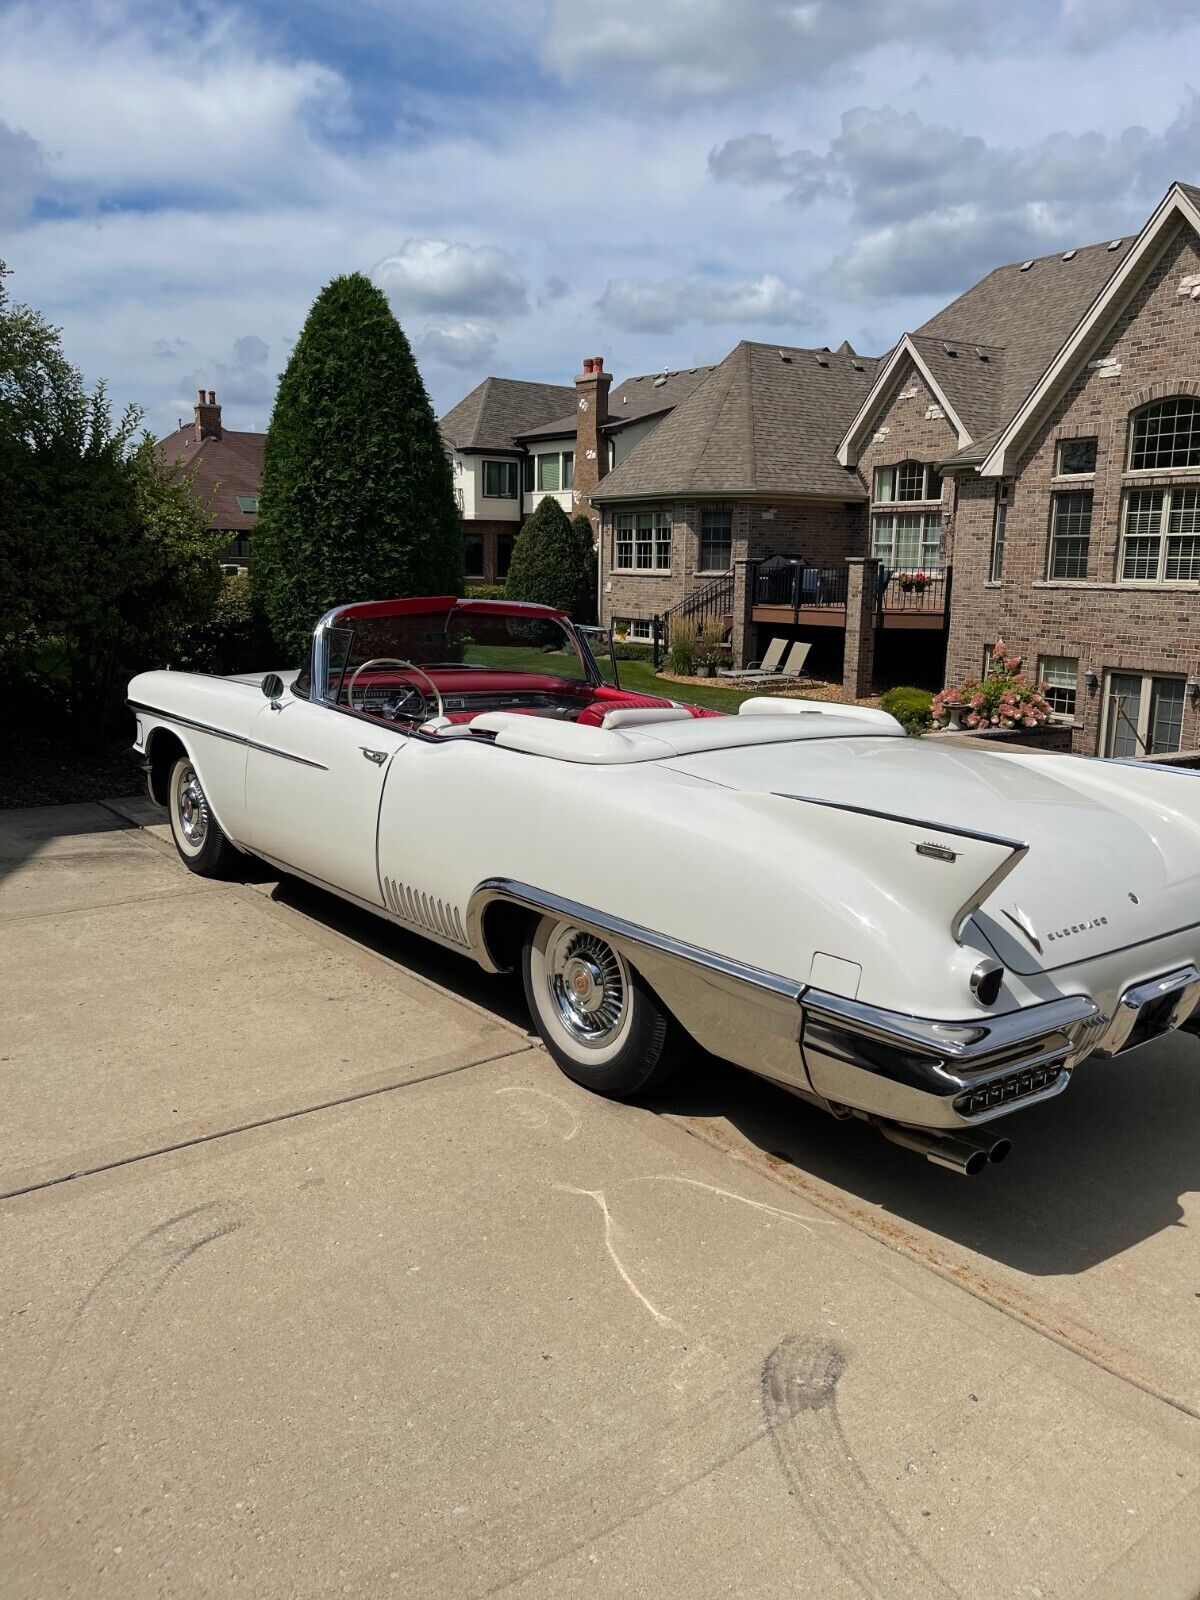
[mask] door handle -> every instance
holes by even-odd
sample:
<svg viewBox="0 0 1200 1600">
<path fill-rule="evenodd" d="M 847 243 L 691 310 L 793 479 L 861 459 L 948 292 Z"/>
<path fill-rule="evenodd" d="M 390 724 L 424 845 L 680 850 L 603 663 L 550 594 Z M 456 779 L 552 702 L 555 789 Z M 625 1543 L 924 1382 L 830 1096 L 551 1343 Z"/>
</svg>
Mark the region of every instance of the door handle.
<svg viewBox="0 0 1200 1600">
<path fill-rule="evenodd" d="M 378 750 L 365 747 L 360 747 L 362 753 L 366 759 L 377 765 L 381 765 L 387 760 L 388 752 L 384 750 Z"/>
</svg>

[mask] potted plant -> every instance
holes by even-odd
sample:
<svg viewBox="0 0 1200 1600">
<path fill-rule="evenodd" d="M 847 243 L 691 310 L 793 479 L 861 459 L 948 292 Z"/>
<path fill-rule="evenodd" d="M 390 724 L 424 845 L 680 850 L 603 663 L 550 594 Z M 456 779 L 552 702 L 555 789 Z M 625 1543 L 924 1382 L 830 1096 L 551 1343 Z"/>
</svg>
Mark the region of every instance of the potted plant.
<svg viewBox="0 0 1200 1600">
<path fill-rule="evenodd" d="M 710 677 L 714 675 L 721 648 L 723 630 L 720 621 L 715 618 L 709 618 L 703 624 L 695 640 L 693 648 L 693 658 L 695 675 L 702 677 Z"/>
<path fill-rule="evenodd" d="M 1052 710 L 1040 686 L 1020 675 L 1022 657 L 1008 651 L 1003 641 L 999 639 L 992 651 L 987 675 L 980 681 L 971 680 L 956 688 L 945 689 L 934 697 L 931 708 L 935 728 L 979 730 L 991 728 L 1015 729 L 1039 727 L 1049 721 Z"/>
</svg>

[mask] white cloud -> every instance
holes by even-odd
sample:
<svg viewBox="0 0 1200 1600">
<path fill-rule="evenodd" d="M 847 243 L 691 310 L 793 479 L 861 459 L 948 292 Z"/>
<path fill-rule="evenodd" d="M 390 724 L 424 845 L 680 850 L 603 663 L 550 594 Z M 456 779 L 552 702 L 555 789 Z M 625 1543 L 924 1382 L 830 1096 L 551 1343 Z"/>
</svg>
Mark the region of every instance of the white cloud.
<svg viewBox="0 0 1200 1600">
<path fill-rule="evenodd" d="M 431 239 L 410 239 L 395 253 L 378 262 L 370 275 L 398 308 L 498 315 L 514 315 L 528 309 L 528 285 L 509 253 L 491 246 L 474 246 Z"/>
<path fill-rule="evenodd" d="M 554 0 L 542 55 L 547 66 L 572 84 L 618 74 L 636 77 L 667 98 L 726 97 L 769 86 L 821 79 L 832 69 L 898 41 L 960 52 L 979 48 L 994 8 L 985 0 L 738 0 L 655 0 L 652 4 L 580 7 L 576 0 Z"/>
<path fill-rule="evenodd" d="M 214 390 L 221 405 L 255 408 L 261 416 L 272 408 L 277 381 L 276 375 L 266 369 L 270 346 L 257 335 L 244 335 L 233 341 L 231 360 L 216 360 L 200 366 L 176 380 L 174 399 L 177 404 L 192 404 L 198 389 Z"/>
<path fill-rule="evenodd" d="M 495 332 L 485 325 L 471 321 L 462 321 L 447 325 L 428 327 L 414 342 L 414 349 L 419 358 L 455 368 L 470 368 L 489 359 L 495 350 L 497 339 Z"/>
<path fill-rule="evenodd" d="M 1175 176 L 1200 166 L 1200 102 L 1190 95 L 1177 118 L 1158 135 L 1138 126 L 1115 132 L 1059 132 L 1026 146 L 996 146 L 962 130 L 931 124 L 912 111 L 860 108 L 842 114 L 841 129 L 824 154 L 802 147 L 787 152 L 777 139 L 757 133 L 730 140 L 709 155 L 709 170 L 717 180 L 776 187 L 801 206 L 821 195 L 847 198 L 857 234 L 822 278 L 824 290 L 872 296 L 955 292 L 1000 262 L 1093 241 L 1104 234 L 1139 224 Z"/>
<path fill-rule="evenodd" d="M 47 177 L 44 151 L 37 141 L 21 129 L 12 128 L 0 120 L 0 223 L 10 224 L 21 221 L 28 213 Z"/>
<path fill-rule="evenodd" d="M 610 281 L 596 304 L 603 321 L 628 332 L 667 333 L 692 322 L 709 325 L 734 324 L 803 326 L 814 321 L 812 309 L 799 292 L 776 276 L 768 274 L 753 282 L 717 283 L 693 279 L 627 279 Z"/>
</svg>

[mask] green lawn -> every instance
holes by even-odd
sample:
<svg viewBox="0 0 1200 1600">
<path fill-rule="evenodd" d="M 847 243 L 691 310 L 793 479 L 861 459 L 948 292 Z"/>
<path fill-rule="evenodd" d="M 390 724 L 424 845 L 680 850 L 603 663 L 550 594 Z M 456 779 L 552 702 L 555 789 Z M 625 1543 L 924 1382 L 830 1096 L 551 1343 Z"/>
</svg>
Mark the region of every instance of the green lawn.
<svg viewBox="0 0 1200 1600">
<path fill-rule="evenodd" d="M 658 678 L 649 660 L 620 660 L 618 664 L 621 687 L 636 692 L 678 700 L 732 713 L 755 691 L 723 687 L 714 681 L 711 685 L 682 685 Z M 571 677 L 581 676 L 581 670 L 572 658 L 534 648 L 525 649 L 509 646 L 485 646 L 472 643 L 466 648 L 466 660 L 469 664 L 491 666 L 501 670 L 556 673 Z M 606 655 L 600 659 L 601 669 L 608 678 L 609 667 Z"/>
</svg>

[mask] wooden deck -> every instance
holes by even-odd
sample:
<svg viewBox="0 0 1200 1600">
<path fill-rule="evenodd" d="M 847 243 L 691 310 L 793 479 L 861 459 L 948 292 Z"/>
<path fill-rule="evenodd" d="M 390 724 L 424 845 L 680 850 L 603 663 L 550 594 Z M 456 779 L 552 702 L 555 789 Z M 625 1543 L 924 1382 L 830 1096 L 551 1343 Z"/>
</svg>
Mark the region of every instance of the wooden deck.
<svg viewBox="0 0 1200 1600">
<path fill-rule="evenodd" d="M 845 606 L 803 606 L 796 610 L 790 605 L 755 605 L 752 612 L 753 621 L 757 624 L 780 626 L 803 625 L 844 629 L 846 624 Z M 947 626 L 947 618 L 942 609 L 921 610 L 911 607 L 890 607 L 885 604 L 882 613 L 882 627 L 886 630 L 944 630 Z"/>
</svg>

